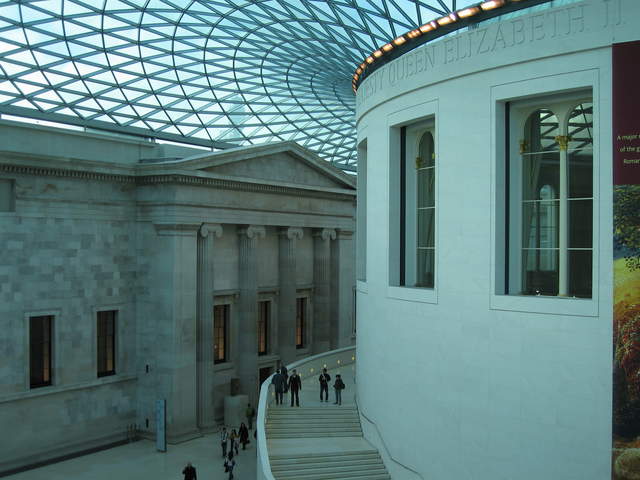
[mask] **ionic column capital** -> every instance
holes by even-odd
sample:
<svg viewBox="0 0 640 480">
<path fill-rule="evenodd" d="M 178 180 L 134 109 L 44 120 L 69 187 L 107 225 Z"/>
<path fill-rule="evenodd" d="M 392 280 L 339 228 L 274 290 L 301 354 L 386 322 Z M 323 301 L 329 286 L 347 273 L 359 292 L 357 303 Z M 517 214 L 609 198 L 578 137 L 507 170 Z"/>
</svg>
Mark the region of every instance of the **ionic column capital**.
<svg viewBox="0 0 640 480">
<path fill-rule="evenodd" d="M 240 236 L 245 236 L 250 239 L 257 238 L 265 238 L 266 234 L 266 230 L 264 226 L 257 226 L 251 225 L 249 226 L 244 226 L 238 229 L 237 234 Z"/>
<path fill-rule="evenodd" d="M 335 240 L 336 238 L 336 230 L 334 229 L 322 228 L 324 229 L 316 229 L 314 232 L 313 236 L 317 238 L 321 238 L 323 240 Z"/>
<path fill-rule="evenodd" d="M 279 234 L 280 236 L 288 238 L 290 240 L 296 239 L 299 240 L 303 238 L 303 232 L 302 228 L 296 227 L 284 227 L 280 229 Z"/>
<path fill-rule="evenodd" d="M 222 225 L 218 224 L 203 223 L 199 230 L 199 234 L 202 238 L 206 238 L 211 232 L 216 238 L 221 238 L 223 231 Z"/>
</svg>

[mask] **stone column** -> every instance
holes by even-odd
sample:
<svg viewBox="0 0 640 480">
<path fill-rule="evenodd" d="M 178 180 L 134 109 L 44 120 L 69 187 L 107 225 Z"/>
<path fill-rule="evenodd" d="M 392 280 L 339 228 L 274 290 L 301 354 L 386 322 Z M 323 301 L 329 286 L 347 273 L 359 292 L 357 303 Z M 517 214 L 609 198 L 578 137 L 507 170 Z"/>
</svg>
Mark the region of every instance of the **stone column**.
<svg viewBox="0 0 640 480">
<path fill-rule="evenodd" d="M 313 234 L 313 278 L 315 288 L 314 295 L 314 314 L 313 337 L 313 353 L 321 353 L 331 349 L 331 303 L 330 299 L 331 267 L 331 240 L 336 240 L 336 231 L 332 229 L 318 229 Z"/>
<path fill-rule="evenodd" d="M 296 328 L 296 248 L 297 240 L 302 239 L 303 233 L 301 228 L 290 227 L 281 229 L 279 233 L 279 284 L 280 288 L 278 310 L 278 350 L 282 363 L 285 365 L 295 360 L 296 354 L 295 334 Z"/>
<path fill-rule="evenodd" d="M 331 243 L 331 276 L 332 280 L 331 287 L 331 349 L 352 345 L 353 315 L 353 288 L 355 284 L 355 276 L 353 231 L 339 230 L 336 235 L 336 240 Z"/>
<path fill-rule="evenodd" d="M 155 227 L 158 235 L 156 244 L 150 247 L 153 259 L 153 283 L 148 287 L 154 290 L 152 301 L 153 317 L 148 319 L 154 339 L 153 351 L 155 352 L 156 364 L 151 366 L 155 376 L 155 399 L 166 399 L 167 404 L 166 419 L 167 442 L 176 443 L 198 436 L 197 414 L 196 335 L 197 235 L 200 224 L 172 224 L 156 223 Z"/>
<path fill-rule="evenodd" d="M 237 370 L 240 381 L 241 392 L 249 395 L 249 400 L 253 405 L 257 404 L 258 381 L 257 362 L 257 329 L 258 273 L 257 244 L 259 238 L 264 238 L 266 234 L 264 226 L 246 226 L 238 229 L 239 243 L 239 305 L 238 344 L 239 351 L 235 356 L 238 360 Z"/>
<path fill-rule="evenodd" d="M 196 334 L 197 342 L 196 354 L 197 358 L 197 421 L 199 429 L 209 429 L 215 426 L 214 413 L 213 350 L 213 292 L 214 264 L 213 260 L 214 238 L 222 236 L 222 227 L 217 224 L 204 224 L 200 227 L 197 242 L 197 330 Z"/>
</svg>

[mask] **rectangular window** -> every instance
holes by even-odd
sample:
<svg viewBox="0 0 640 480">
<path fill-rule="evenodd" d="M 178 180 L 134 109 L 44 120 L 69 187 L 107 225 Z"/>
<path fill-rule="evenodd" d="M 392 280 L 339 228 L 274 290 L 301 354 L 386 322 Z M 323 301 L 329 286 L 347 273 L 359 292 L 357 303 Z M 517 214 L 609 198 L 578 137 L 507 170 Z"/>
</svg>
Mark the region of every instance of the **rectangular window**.
<svg viewBox="0 0 640 480">
<path fill-rule="evenodd" d="M 229 318 L 230 305 L 227 304 L 223 305 L 214 305 L 214 364 L 227 362 L 228 358 L 228 340 Z"/>
<path fill-rule="evenodd" d="M 356 239 L 357 245 L 356 257 L 357 275 L 357 279 L 363 282 L 366 281 L 366 258 L 367 244 L 366 242 L 367 232 L 367 142 L 365 139 L 358 147 L 357 197 Z"/>
<path fill-rule="evenodd" d="M 115 375 L 116 324 L 116 311 L 102 311 L 97 313 L 97 377 Z"/>
<path fill-rule="evenodd" d="M 505 294 L 592 298 L 593 232 L 593 108 L 590 92 L 576 95 L 548 97 L 506 104 L 508 160 L 505 175 L 507 181 L 505 223 Z"/>
<path fill-rule="evenodd" d="M 30 370 L 30 388 L 36 388 L 51 385 L 52 381 L 52 340 L 53 316 L 36 316 L 29 319 Z"/>
<path fill-rule="evenodd" d="M 11 212 L 15 211 L 15 181 L 11 179 L 0 179 L 0 212 Z"/>
<path fill-rule="evenodd" d="M 306 296 L 301 298 L 297 298 L 296 303 L 296 348 L 300 349 L 305 347 L 306 323 L 306 310 L 307 300 Z"/>
<path fill-rule="evenodd" d="M 435 274 L 436 178 L 435 121 L 430 121 L 400 128 L 400 170 L 399 174 L 400 236 L 399 240 L 400 252 L 400 267 L 399 282 L 400 286 L 435 288 Z"/>
<path fill-rule="evenodd" d="M 268 336 L 270 321 L 270 315 L 271 301 L 260 301 L 258 304 L 258 319 L 257 328 L 258 350 L 258 355 L 266 355 L 268 352 Z"/>
</svg>

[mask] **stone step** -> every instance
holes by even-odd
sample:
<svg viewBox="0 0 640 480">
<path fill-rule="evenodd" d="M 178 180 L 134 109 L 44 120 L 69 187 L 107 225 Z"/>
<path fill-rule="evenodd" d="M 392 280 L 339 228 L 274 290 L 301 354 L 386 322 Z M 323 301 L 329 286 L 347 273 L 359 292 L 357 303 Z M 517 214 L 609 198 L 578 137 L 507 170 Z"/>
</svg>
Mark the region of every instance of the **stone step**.
<svg viewBox="0 0 640 480">
<path fill-rule="evenodd" d="M 327 404 L 326 406 L 316 407 L 292 407 L 289 405 L 278 406 L 272 407 L 268 409 L 268 413 L 272 413 L 279 412 L 277 413 L 296 412 L 325 412 L 329 411 L 334 412 L 338 412 L 342 411 L 345 412 L 350 411 L 357 412 L 357 408 L 355 406 L 335 405 L 331 405 Z"/>
<path fill-rule="evenodd" d="M 329 457 L 325 460 L 315 459 L 319 461 L 311 462 L 281 463 L 277 464 L 271 463 L 272 472 L 276 472 L 297 470 L 326 468 L 333 465 L 345 468 L 363 468 L 369 466 L 375 466 L 379 467 L 383 464 L 380 458 L 359 459 L 349 460 L 343 458 L 337 461 L 329 461 Z"/>
<path fill-rule="evenodd" d="M 306 421 L 302 420 L 288 420 L 268 421 L 266 425 L 267 428 L 274 427 L 290 426 L 302 427 L 309 426 L 307 427 L 318 426 L 327 426 L 338 427 L 342 425 L 360 425 L 359 419 L 344 419 L 337 421 L 327 421 L 312 419 Z"/>
<path fill-rule="evenodd" d="M 267 439 L 286 438 L 308 438 L 331 437 L 351 437 L 355 436 L 353 431 L 342 432 L 328 431 L 326 432 L 316 432 L 308 433 L 310 432 L 301 433 L 303 432 L 287 433 L 267 433 Z"/>
<path fill-rule="evenodd" d="M 312 464 L 321 463 L 326 464 L 346 462 L 359 462 L 376 461 L 380 459 L 379 453 L 360 453 L 356 452 L 346 455 L 338 455 L 331 452 L 315 457 L 283 458 L 275 459 L 270 457 L 270 461 L 272 468 L 279 468 L 282 466 L 293 465 Z"/>
<path fill-rule="evenodd" d="M 349 431 L 360 432 L 361 428 L 360 424 L 352 424 L 336 426 L 334 425 L 325 425 L 319 424 L 314 426 L 308 425 L 295 425 L 297 426 L 290 425 L 272 426 L 267 428 L 267 432 L 274 433 L 286 431 L 291 432 L 302 432 L 325 431 L 329 430 L 342 431 Z"/>
<path fill-rule="evenodd" d="M 299 454 L 279 454 L 271 455 L 269 459 L 276 460 L 287 460 L 300 459 L 307 460 L 305 459 L 323 458 L 327 456 L 327 453 L 303 453 Z M 331 452 L 331 458 L 361 455 L 369 455 L 373 454 L 378 455 L 378 451 L 374 449 L 368 449 L 366 450 L 344 450 L 333 452 Z"/>
<path fill-rule="evenodd" d="M 365 479 L 369 479 L 375 476 L 389 475 L 384 466 L 380 466 L 379 468 L 365 469 L 354 471 L 346 471 L 340 468 L 331 468 L 320 471 L 308 472 L 294 471 L 286 472 L 281 472 L 274 476 L 278 479 L 288 479 L 325 480 L 331 480 L 349 478 L 353 478 L 361 480 Z"/>
<path fill-rule="evenodd" d="M 296 412 L 286 413 L 277 413 L 273 412 L 268 414 L 267 418 L 307 418 L 311 417 L 326 418 L 359 417 L 358 413 L 350 411 L 348 412 L 335 412 L 331 411 L 329 412 L 302 412 L 294 413 Z"/>
</svg>

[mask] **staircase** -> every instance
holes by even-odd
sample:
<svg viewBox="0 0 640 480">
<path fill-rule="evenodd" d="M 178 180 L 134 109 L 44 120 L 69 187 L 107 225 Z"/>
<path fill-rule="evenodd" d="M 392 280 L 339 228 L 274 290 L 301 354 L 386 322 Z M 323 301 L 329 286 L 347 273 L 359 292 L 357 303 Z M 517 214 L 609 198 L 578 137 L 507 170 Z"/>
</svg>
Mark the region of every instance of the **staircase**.
<svg viewBox="0 0 640 480">
<path fill-rule="evenodd" d="M 266 439 L 271 442 L 289 439 L 300 439 L 299 445 L 312 440 L 332 444 L 340 442 L 343 447 L 319 453 L 293 453 L 270 454 L 271 471 L 277 480 L 391 480 L 377 450 L 370 448 L 361 448 L 362 434 L 357 407 L 350 405 L 336 407 L 327 405 L 319 407 L 279 407 L 269 409 L 266 424 Z M 337 437 L 346 437 L 343 441 Z"/>
<path fill-rule="evenodd" d="M 266 427 L 267 439 L 277 438 L 358 437 L 362 435 L 358 412 L 356 406 L 349 406 L 331 407 L 327 405 L 326 407 L 285 407 L 269 409 Z"/>
<path fill-rule="evenodd" d="M 373 449 L 348 452 L 339 452 L 328 454 L 278 455 L 270 457 L 272 472 L 276 480 L 295 480 L 299 479 L 310 480 L 387 480 L 391 479 L 377 451 Z"/>
</svg>

